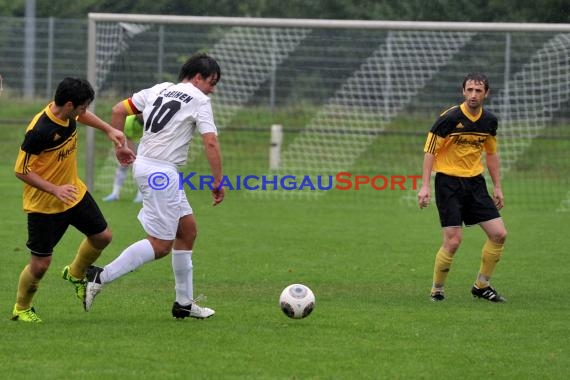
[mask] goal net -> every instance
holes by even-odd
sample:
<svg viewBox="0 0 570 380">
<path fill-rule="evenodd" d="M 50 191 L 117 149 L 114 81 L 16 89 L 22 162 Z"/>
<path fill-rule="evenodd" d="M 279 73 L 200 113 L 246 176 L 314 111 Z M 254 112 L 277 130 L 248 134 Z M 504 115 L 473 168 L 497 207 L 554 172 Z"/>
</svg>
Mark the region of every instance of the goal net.
<svg viewBox="0 0 570 380">
<path fill-rule="evenodd" d="M 217 59 L 222 68 L 222 78 L 212 100 L 223 149 L 225 172 L 237 189 L 239 179 L 251 174 L 259 190 L 246 192 L 250 196 L 278 198 L 336 196 L 415 204 L 415 192 L 410 181 L 397 191 L 378 191 L 364 184 L 359 191 L 311 190 L 288 190 L 279 185 L 282 178 L 310 178 L 315 186 L 319 179 L 327 180 L 342 172 L 368 177 L 421 175 L 422 149 L 427 132 L 440 111 L 462 102 L 461 83 L 466 72 L 483 71 L 490 77 L 491 95 L 486 106 L 500 118 L 499 137 L 503 174 L 510 200 L 519 204 L 540 207 L 568 209 L 570 187 L 567 152 L 570 147 L 569 67 L 570 29 L 569 25 L 448 23 L 274 19 L 90 14 L 90 81 L 96 84 L 98 106 L 106 102 L 112 104 L 140 89 L 161 81 L 175 81 L 180 65 L 193 52 L 206 51 Z M 111 188 L 116 164 L 108 144 L 93 136 L 90 162 L 93 167 L 93 182 L 101 192 Z M 271 124 L 282 124 L 284 136 L 278 168 L 268 169 Z M 187 170 L 208 175 L 208 166 L 200 151 L 200 140 L 192 144 Z M 263 190 L 262 178 L 269 178 L 269 185 Z"/>
</svg>

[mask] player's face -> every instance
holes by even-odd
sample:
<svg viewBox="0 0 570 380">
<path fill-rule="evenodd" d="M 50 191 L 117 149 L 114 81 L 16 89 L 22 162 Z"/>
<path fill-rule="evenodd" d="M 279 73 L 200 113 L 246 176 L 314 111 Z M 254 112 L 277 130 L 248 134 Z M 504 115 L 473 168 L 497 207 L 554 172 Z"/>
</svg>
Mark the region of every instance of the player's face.
<svg viewBox="0 0 570 380">
<path fill-rule="evenodd" d="M 85 104 L 74 107 L 73 103 L 70 101 L 63 106 L 64 114 L 65 117 L 66 115 L 68 119 L 74 119 L 84 114 L 89 106 L 89 103 L 85 103 Z"/>
<path fill-rule="evenodd" d="M 208 95 L 214 92 L 218 79 L 217 75 L 213 74 L 207 78 L 203 78 L 200 74 L 198 74 L 195 79 L 195 80 L 191 82 L 200 90 L 206 95 Z"/>
<path fill-rule="evenodd" d="M 485 87 L 483 82 L 468 80 L 465 84 L 463 91 L 464 98 L 466 103 L 470 108 L 475 109 L 481 107 L 487 95 L 488 91 L 485 91 Z"/>
<path fill-rule="evenodd" d="M 74 111 L 77 114 L 74 116 L 79 116 L 85 114 L 89 105 L 89 103 L 88 103 L 81 105 L 75 108 Z"/>
</svg>

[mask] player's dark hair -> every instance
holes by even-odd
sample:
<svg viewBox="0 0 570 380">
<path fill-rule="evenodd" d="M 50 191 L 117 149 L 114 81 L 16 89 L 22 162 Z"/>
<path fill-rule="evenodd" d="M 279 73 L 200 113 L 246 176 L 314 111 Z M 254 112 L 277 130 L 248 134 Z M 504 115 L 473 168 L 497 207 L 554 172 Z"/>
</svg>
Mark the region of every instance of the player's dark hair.
<svg viewBox="0 0 570 380">
<path fill-rule="evenodd" d="M 78 78 L 66 77 L 59 84 L 55 92 L 54 101 L 57 106 L 62 106 L 69 101 L 71 101 L 75 108 L 82 105 L 91 103 L 94 99 L 94 90 L 89 82 L 86 80 Z"/>
<path fill-rule="evenodd" d="M 183 65 L 180 70 L 179 77 L 179 81 L 183 81 L 185 79 L 189 79 L 193 78 L 196 74 L 200 74 L 205 79 L 212 75 L 216 75 L 216 80 L 219 81 L 221 76 L 221 71 L 217 61 L 213 58 L 204 53 L 197 53 L 190 57 Z"/>
<path fill-rule="evenodd" d="M 463 81 L 462 87 L 464 90 L 467 82 L 468 81 L 472 81 L 478 83 L 483 83 L 484 85 L 485 91 L 489 91 L 489 82 L 488 78 L 485 74 L 477 72 L 473 72 L 466 75 Z"/>
</svg>

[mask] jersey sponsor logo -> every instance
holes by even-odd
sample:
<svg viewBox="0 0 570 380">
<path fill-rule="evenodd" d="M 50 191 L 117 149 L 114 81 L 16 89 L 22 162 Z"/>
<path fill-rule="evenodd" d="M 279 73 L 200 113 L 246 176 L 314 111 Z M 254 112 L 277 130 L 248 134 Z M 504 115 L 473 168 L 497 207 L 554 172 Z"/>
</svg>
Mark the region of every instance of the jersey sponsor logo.
<svg viewBox="0 0 570 380">
<path fill-rule="evenodd" d="M 474 147 L 479 148 L 483 145 L 486 140 L 486 138 L 485 137 L 465 136 L 458 136 L 454 139 L 453 143 L 456 145 L 469 145 Z"/>
<path fill-rule="evenodd" d="M 456 129 L 462 129 L 465 127 L 461 124 L 463 123 L 459 123 L 456 125 Z"/>
<path fill-rule="evenodd" d="M 57 155 L 57 161 L 62 161 L 64 160 L 76 150 L 77 144 L 75 140 L 72 145 L 71 147 L 65 148 L 60 149 Z"/>
<path fill-rule="evenodd" d="M 56 133 L 55 135 L 54 133 L 53 141 L 57 141 L 61 139 L 61 136 L 60 135 Z"/>
</svg>

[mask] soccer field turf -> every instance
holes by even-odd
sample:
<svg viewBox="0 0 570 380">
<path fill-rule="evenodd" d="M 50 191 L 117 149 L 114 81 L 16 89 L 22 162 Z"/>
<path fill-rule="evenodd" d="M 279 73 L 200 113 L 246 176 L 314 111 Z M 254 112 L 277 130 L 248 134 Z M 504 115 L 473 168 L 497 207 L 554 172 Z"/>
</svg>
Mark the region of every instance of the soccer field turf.
<svg viewBox="0 0 570 380">
<path fill-rule="evenodd" d="M 175 321 L 169 312 L 175 295 L 169 257 L 147 265 L 105 287 L 89 313 L 84 313 L 71 285 L 60 278 L 61 269 L 70 262 L 82 237 L 72 228 L 58 245 L 51 265 L 33 302 L 44 323 L 36 326 L 10 321 L 19 275 L 29 256 L 26 246 L 26 218 L 21 209 L 21 183 L 13 176 L 13 165 L 25 124 L 4 126 L 0 154 L 0 187 L 3 198 L 0 269 L 0 294 L 2 343 L 0 347 L 0 378 L 167 379 L 566 379 L 570 373 L 568 284 L 570 212 L 555 212 L 568 193 L 567 166 L 568 139 L 536 141 L 514 170 L 507 172 L 503 186 L 508 206 L 502 211 L 509 234 L 505 252 L 492 283 L 510 302 L 499 305 L 473 299 L 469 292 L 477 271 L 484 235 L 478 227 L 467 229 L 447 282 L 445 302 L 434 304 L 429 299 L 434 256 L 442 240 L 435 205 L 421 212 L 413 203 L 414 192 L 405 193 L 413 202 L 402 202 L 403 193 L 395 191 L 331 191 L 314 201 L 257 197 L 247 192 L 230 191 L 222 205 L 212 209 L 208 191 L 188 193 L 198 221 L 199 232 L 194 257 L 195 295 L 206 294 L 204 305 L 217 310 L 212 319 Z M 423 137 L 384 136 L 361 159 L 354 173 L 417 174 L 421 167 Z M 268 133 L 222 133 L 225 168 L 231 175 L 257 173 L 266 167 Z M 114 239 L 97 263 L 103 265 L 115 258 L 126 246 L 144 236 L 136 218 L 139 206 L 132 203 L 133 188 L 125 190 L 123 200 L 112 204 L 98 202 L 114 233 Z M 306 283 L 316 294 L 316 309 L 306 320 L 289 320 L 279 309 L 278 298 L 283 287 L 294 282 Z M 40 108 L 36 107 L 4 118 L 11 119 L 29 117 Z M 99 201 L 111 187 L 100 186 L 93 195 Z M 191 163 L 190 168 L 207 172 L 203 161 Z M 6 112 L 14 108 L 12 104 L 1 109 Z"/>
<path fill-rule="evenodd" d="M 208 296 L 203 305 L 216 309 L 216 316 L 207 320 L 174 321 L 170 314 L 174 291 L 169 257 L 149 264 L 105 287 L 89 313 L 84 313 L 71 285 L 60 279 L 60 270 L 71 260 L 82 237 L 72 228 L 60 243 L 33 303 L 45 323 L 37 325 L 10 322 L 19 273 L 27 261 L 25 217 L 21 209 L 21 185 L 11 174 L 11 165 L 3 165 L 2 191 L 4 200 L 1 240 L 3 246 L 0 299 L 5 317 L 0 319 L 2 335 L 0 377 L 7 379 L 43 378 L 124 379 L 489 379 L 564 379 L 570 371 L 568 318 L 570 309 L 567 303 L 569 258 L 567 254 L 570 214 L 506 208 L 503 213 L 509 233 L 505 253 L 494 278 L 494 286 L 509 299 L 507 304 L 494 304 L 471 298 L 469 291 L 477 271 L 484 235 L 478 227 L 467 229 L 447 284 L 447 301 L 435 304 L 428 299 L 434 258 L 441 240 L 435 207 L 423 211 L 397 202 L 380 202 L 356 196 L 351 200 L 334 192 L 313 201 L 258 199 L 241 192 L 230 192 L 222 205 L 212 209 L 208 192 L 199 191 L 189 194 L 200 228 L 194 256 L 195 293 Z M 114 239 L 97 263 L 109 263 L 124 247 L 144 236 L 135 216 L 139 208 L 126 196 L 121 202 L 99 203 L 114 232 Z M 278 295 L 286 285 L 297 282 L 310 285 L 316 296 L 316 310 L 305 320 L 292 320 L 283 315 L 278 306 Z M 363 193 L 363 197 L 384 197 L 387 193 Z M 99 200 L 105 193 L 98 191 L 94 195 Z"/>
</svg>

